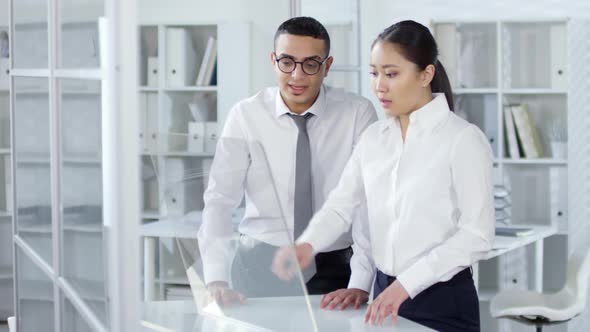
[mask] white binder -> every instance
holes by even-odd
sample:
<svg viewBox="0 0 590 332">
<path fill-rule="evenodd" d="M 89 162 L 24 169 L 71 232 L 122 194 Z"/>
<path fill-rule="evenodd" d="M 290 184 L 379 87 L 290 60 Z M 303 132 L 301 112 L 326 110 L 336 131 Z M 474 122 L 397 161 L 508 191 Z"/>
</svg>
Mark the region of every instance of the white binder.
<svg viewBox="0 0 590 332">
<path fill-rule="evenodd" d="M 556 89 L 567 89 L 567 77 L 566 73 L 567 67 L 566 59 L 567 53 L 566 36 L 565 25 L 552 25 L 550 29 L 550 36 L 551 82 L 551 88 Z"/>
<path fill-rule="evenodd" d="M 217 128 L 217 122 L 206 122 L 205 125 L 206 140 L 205 145 L 205 151 L 210 153 L 214 153 L 215 151 L 218 139 Z"/>
<path fill-rule="evenodd" d="M 9 59 L 7 58 L 0 58 L 0 90 L 8 90 L 9 86 Z"/>
<path fill-rule="evenodd" d="M 147 68 L 147 86 L 150 87 L 157 87 L 158 85 L 158 57 L 148 57 Z"/>
<path fill-rule="evenodd" d="M 7 212 L 10 213 L 12 212 L 12 186 L 11 171 L 10 158 L 6 157 L 2 159 L 4 159 L 4 177 L 5 177 L 4 181 L 5 187 L 6 209 Z"/>
<path fill-rule="evenodd" d="M 163 183 L 163 189 L 164 203 L 161 207 L 161 213 L 170 217 L 178 217 L 184 215 L 186 199 L 185 195 L 186 183 L 184 182 L 185 166 L 183 160 L 179 159 L 168 159 L 165 166 L 166 170 L 165 183 Z"/>
<path fill-rule="evenodd" d="M 140 142 L 142 151 L 147 152 L 154 152 L 158 151 L 159 132 L 158 127 L 158 97 L 156 93 L 147 93 L 141 95 L 140 102 Z"/>
<path fill-rule="evenodd" d="M 205 124 L 202 122 L 188 122 L 188 151 L 190 152 L 201 153 L 205 151 Z"/>
<path fill-rule="evenodd" d="M 190 85 L 195 79 L 195 67 L 196 55 L 189 31 L 183 28 L 167 28 L 166 51 L 166 87 L 182 87 Z"/>
</svg>

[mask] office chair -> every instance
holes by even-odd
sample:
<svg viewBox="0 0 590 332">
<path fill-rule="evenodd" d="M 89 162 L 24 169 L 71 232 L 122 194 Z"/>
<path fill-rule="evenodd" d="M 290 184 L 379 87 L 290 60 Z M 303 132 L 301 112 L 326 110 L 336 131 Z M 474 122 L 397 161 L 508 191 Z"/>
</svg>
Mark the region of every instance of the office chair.
<svg viewBox="0 0 590 332">
<path fill-rule="evenodd" d="M 585 255 L 571 255 L 568 262 L 565 285 L 559 292 L 547 294 L 531 291 L 514 289 L 502 291 L 491 300 L 490 310 L 493 318 L 509 318 L 530 325 L 536 326 L 536 331 L 541 332 L 544 325 L 551 325 L 566 322 L 580 314 L 584 310 L 590 279 L 590 250 L 586 250 Z"/>
</svg>

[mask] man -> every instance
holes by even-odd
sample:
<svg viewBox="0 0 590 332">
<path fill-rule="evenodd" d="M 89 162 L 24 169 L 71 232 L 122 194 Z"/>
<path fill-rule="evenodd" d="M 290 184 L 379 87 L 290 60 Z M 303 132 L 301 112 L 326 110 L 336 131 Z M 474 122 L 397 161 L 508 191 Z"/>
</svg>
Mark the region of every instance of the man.
<svg viewBox="0 0 590 332">
<path fill-rule="evenodd" d="M 330 40 L 326 29 L 314 18 L 298 17 L 287 20 L 279 26 L 275 35 L 274 50 L 270 56 L 279 87 L 265 89 L 234 106 L 230 112 L 218 144 L 204 200 L 203 222 L 198 237 L 204 268 L 204 277 L 208 288 L 218 301 L 224 304 L 245 300 L 245 297 L 265 297 L 302 294 L 300 284 L 286 285 L 272 274 L 270 268 L 275 250 L 298 237 L 307 225 L 314 212 L 321 207 L 331 190 L 335 187 L 356 143 L 364 129 L 376 120 L 375 109 L 367 99 L 346 92 L 325 87 L 322 82 L 328 73 L 334 58 L 329 55 Z M 306 284 L 309 294 L 325 294 L 322 306 L 345 308 L 349 305 L 358 306 L 367 301 L 374 270 L 368 237 L 358 221 L 350 232 L 337 241 L 329 250 L 316 256 L 315 267 L 316 273 Z M 246 213 L 239 225 L 240 238 L 231 270 L 233 289 L 229 289 L 229 245 L 232 232 L 232 212 L 240 203 L 244 194 Z M 354 256 L 351 247 L 354 238 Z"/>
</svg>

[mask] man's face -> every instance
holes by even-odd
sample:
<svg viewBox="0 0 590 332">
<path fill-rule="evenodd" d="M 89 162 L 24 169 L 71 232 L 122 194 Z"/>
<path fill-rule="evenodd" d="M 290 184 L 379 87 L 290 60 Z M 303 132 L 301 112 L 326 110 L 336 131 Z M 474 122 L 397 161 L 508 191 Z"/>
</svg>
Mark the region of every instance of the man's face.
<svg viewBox="0 0 590 332">
<path fill-rule="evenodd" d="M 333 59 L 330 57 L 322 64 L 318 72 L 313 75 L 306 74 L 303 70 L 301 64 L 296 64 L 294 72 L 286 73 L 280 70 L 276 60 L 286 58 L 290 58 L 298 62 L 302 62 L 308 59 L 312 59 L 322 62 L 326 56 L 325 44 L 323 40 L 317 39 L 312 37 L 287 34 L 281 34 L 277 39 L 275 43 L 275 52 L 271 53 L 271 60 L 282 98 L 291 111 L 297 113 L 302 113 L 308 109 L 315 101 L 319 93 L 323 80 L 327 75 Z"/>
</svg>

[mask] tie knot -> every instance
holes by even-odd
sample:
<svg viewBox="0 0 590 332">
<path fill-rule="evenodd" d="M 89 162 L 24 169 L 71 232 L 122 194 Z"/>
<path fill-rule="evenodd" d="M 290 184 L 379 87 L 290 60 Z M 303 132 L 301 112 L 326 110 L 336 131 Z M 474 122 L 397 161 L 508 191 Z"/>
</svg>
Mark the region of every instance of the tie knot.
<svg viewBox="0 0 590 332">
<path fill-rule="evenodd" d="M 307 129 L 307 120 L 313 116 L 313 114 L 312 113 L 308 113 L 302 116 L 293 114 L 289 114 L 289 115 L 293 120 L 297 126 L 300 131 L 306 131 Z"/>
</svg>

